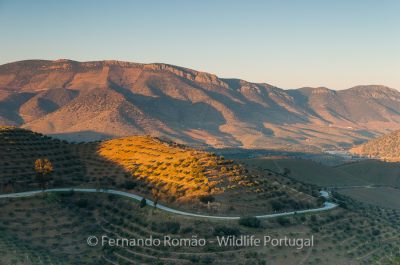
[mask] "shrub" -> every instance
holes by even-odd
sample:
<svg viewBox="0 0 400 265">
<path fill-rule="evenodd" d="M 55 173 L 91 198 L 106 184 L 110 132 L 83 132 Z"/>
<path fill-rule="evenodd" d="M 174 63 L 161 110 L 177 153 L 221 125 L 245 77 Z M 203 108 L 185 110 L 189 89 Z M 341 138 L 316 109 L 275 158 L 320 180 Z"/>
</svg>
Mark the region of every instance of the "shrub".
<svg viewBox="0 0 400 265">
<path fill-rule="evenodd" d="M 211 195 L 202 195 L 204 196 L 200 196 L 199 199 L 201 202 L 206 204 L 210 202 L 214 202 L 215 201 L 215 197 L 214 197 Z"/>
<path fill-rule="evenodd" d="M 285 205 L 280 202 L 276 200 L 272 201 L 271 200 L 271 205 L 273 210 L 275 211 L 279 211 L 285 208 Z"/>
<path fill-rule="evenodd" d="M 142 198 L 141 202 L 140 200 L 140 208 L 142 208 L 146 206 L 147 204 L 147 202 L 145 198 Z"/>
<path fill-rule="evenodd" d="M 181 230 L 181 233 L 185 234 L 193 232 L 194 228 L 193 230 L 193 227 L 189 226 L 187 227 L 186 227 Z"/>
<path fill-rule="evenodd" d="M 201 264 L 214 264 L 214 260 L 216 259 L 212 256 L 210 256 L 206 255 L 208 256 L 203 256 L 201 262 Z"/>
<path fill-rule="evenodd" d="M 158 224 L 159 228 L 160 229 L 156 229 L 160 232 L 165 233 L 177 234 L 180 230 L 180 224 L 177 222 L 164 222 L 166 223 L 162 223 Z"/>
<path fill-rule="evenodd" d="M 214 233 L 213 231 L 214 236 L 238 236 L 240 234 L 240 230 L 236 228 L 234 228 L 223 226 L 218 226 L 214 228 Z"/>
<path fill-rule="evenodd" d="M 291 222 L 289 221 L 291 220 L 286 217 L 282 216 L 277 218 L 277 222 L 282 226 L 286 226 L 290 225 Z"/>
<path fill-rule="evenodd" d="M 314 215 L 312 215 L 311 218 L 310 217 L 311 222 L 315 223 L 317 221 L 317 217 Z"/>
<path fill-rule="evenodd" d="M 132 181 L 125 181 L 125 183 L 123 185 L 124 188 L 128 190 L 135 188 L 137 185 L 137 183 Z"/>
<path fill-rule="evenodd" d="M 88 204 L 88 200 L 86 199 L 79 199 L 76 203 L 76 205 L 80 208 L 87 208 Z"/>
<path fill-rule="evenodd" d="M 381 233 L 379 229 L 373 229 L 372 231 L 372 235 L 375 236 L 381 235 L 379 234 Z"/>
<path fill-rule="evenodd" d="M 291 174 L 291 170 L 288 168 L 284 168 L 283 173 L 284 176 L 287 176 Z"/>
<path fill-rule="evenodd" d="M 256 228 L 260 227 L 261 223 L 259 219 L 255 217 L 243 217 L 239 219 L 239 224 L 245 226 L 249 227 Z"/>
</svg>

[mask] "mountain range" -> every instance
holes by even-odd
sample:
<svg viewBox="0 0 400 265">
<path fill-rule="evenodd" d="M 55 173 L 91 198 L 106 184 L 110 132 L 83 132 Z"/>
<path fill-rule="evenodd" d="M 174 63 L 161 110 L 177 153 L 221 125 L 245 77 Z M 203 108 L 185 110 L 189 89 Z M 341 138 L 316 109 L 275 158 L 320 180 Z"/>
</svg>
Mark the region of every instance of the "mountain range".
<svg viewBox="0 0 400 265">
<path fill-rule="evenodd" d="M 400 129 L 400 92 L 394 89 L 378 85 L 358 86 L 338 91 L 322 87 L 314 88 L 308 87 L 286 90 L 264 83 L 253 83 L 238 79 L 220 78 L 212 74 L 166 64 L 145 64 L 117 61 L 102 61 L 82 62 L 62 59 L 57 61 L 41 60 L 28 60 L 0 65 L 0 125 L 14 125 L 73 141 L 90 141 L 137 134 L 146 134 L 193 145 L 220 147 L 235 147 L 269 149 L 305 149 L 313 150 L 347 148 L 396 129 Z"/>
</svg>

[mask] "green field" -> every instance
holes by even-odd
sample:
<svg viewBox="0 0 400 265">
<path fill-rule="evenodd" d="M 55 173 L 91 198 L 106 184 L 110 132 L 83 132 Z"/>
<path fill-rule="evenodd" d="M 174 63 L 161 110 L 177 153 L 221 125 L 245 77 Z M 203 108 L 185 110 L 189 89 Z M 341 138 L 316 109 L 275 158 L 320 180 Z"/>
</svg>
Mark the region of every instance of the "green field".
<svg viewBox="0 0 400 265">
<path fill-rule="evenodd" d="M 383 186 L 400 187 L 400 163 L 387 162 L 375 160 L 366 160 L 350 163 L 343 164 L 338 166 L 329 166 L 310 160 L 303 159 L 283 158 L 276 159 L 268 158 L 254 158 L 252 159 L 243 159 L 239 162 L 264 170 L 268 170 L 280 173 L 288 172 L 288 176 L 305 183 L 315 184 L 324 187 L 360 186 L 366 186 L 370 185 Z"/>
<path fill-rule="evenodd" d="M 371 184 L 358 176 L 355 176 L 345 171 L 340 168 L 328 166 L 310 160 L 300 159 L 277 159 L 257 158 L 252 159 L 246 159 L 239 161 L 242 163 L 265 170 L 270 170 L 276 172 L 283 173 L 285 169 L 289 169 L 288 176 L 296 179 L 302 182 L 313 184 L 325 187 L 326 186 L 361 186 Z"/>
<path fill-rule="evenodd" d="M 400 190 L 394 188 L 380 187 L 374 188 L 355 188 L 343 189 L 339 190 L 339 193 L 350 197 L 356 200 L 378 206 L 384 208 L 389 208 L 393 209 L 400 210 Z"/>
<path fill-rule="evenodd" d="M 400 187 L 400 163 L 388 162 L 381 161 L 375 160 L 366 160 L 354 163 L 344 164 L 335 168 L 342 171 L 362 179 L 366 181 L 370 184 L 379 185 L 391 186 L 396 187 Z"/>
</svg>

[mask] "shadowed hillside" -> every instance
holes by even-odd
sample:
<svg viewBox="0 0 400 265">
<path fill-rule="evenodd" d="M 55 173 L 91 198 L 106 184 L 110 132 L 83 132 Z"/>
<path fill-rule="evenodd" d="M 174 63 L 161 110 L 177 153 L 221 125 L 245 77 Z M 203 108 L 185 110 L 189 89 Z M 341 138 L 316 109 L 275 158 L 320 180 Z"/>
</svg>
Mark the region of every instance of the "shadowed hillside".
<svg viewBox="0 0 400 265">
<path fill-rule="evenodd" d="M 0 127 L 0 179 L 1 191 L 6 192 L 13 192 L 40 188 L 37 180 L 34 166 L 36 159 L 47 158 L 54 164 L 53 171 L 49 180 L 49 185 L 74 186 L 88 181 L 86 174 L 86 168 L 79 156 L 75 151 L 74 145 L 33 132 L 13 127 Z"/>
<path fill-rule="evenodd" d="M 99 265 L 114 264 L 166 264 L 170 265 L 215 264 L 219 265 L 242 264 L 271 264 L 275 265 L 298 264 L 316 265 L 321 263 L 329 265 L 340 265 L 387 264 L 394 257 L 399 245 L 398 239 L 399 214 L 392 210 L 380 210 L 369 207 L 363 207 L 347 198 L 341 198 L 341 202 L 347 209 L 337 209 L 331 212 L 316 213 L 311 215 L 296 215 L 286 218 L 261 220 L 257 227 L 250 227 L 235 221 L 212 220 L 192 218 L 172 214 L 148 207 L 141 208 L 136 202 L 102 194 L 83 194 L 66 192 L 28 198 L 4 199 L 0 201 L 0 264 L 52 264 L 56 265 L 87 264 Z M 290 236 L 296 238 L 307 238 L 313 235 L 315 240 L 315 247 L 309 248 L 260 246 L 256 247 L 232 247 L 218 246 L 215 239 L 219 235 L 254 235 L 261 239 L 266 233 L 274 237 Z M 86 241 L 89 236 L 116 238 L 146 238 L 150 237 L 163 239 L 166 234 L 175 239 L 192 238 L 193 234 L 198 238 L 204 238 L 209 242 L 204 246 L 167 246 L 150 246 L 143 245 L 114 247 L 88 246 Z"/>
</svg>

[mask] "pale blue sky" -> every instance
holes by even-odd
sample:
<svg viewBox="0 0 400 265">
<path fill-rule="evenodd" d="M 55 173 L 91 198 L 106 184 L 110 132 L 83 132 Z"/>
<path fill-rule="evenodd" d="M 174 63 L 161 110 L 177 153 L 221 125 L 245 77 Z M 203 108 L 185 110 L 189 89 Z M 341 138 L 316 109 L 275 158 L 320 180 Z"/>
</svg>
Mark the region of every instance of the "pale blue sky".
<svg viewBox="0 0 400 265">
<path fill-rule="evenodd" d="M 265 82 L 284 88 L 292 88 L 306 86 L 325 86 L 335 89 L 341 89 L 360 84 L 381 84 L 400 89 L 400 1 L 394 0 L 339 0 L 333 1 L 323 0 L 227 1 L 220 0 L 208 1 L 169 1 L 165 0 L 119 1 L 90 1 L 0 0 L 0 64 L 25 59 L 50 59 L 67 58 L 82 61 L 91 60 L 114 59 L 147 63 L 162 62 L 214 73 L 222 77 L 234 77 L 256 82 Z"/>
</svg>

